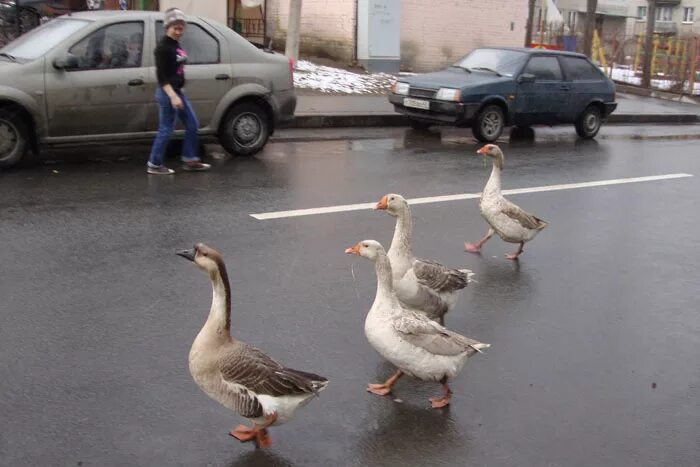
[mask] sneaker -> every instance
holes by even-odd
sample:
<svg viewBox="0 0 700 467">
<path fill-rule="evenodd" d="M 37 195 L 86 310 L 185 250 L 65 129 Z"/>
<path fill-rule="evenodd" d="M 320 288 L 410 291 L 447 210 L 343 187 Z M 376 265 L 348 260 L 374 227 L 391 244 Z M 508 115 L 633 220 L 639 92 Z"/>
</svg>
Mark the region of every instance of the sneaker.
<svg viewBox="0 0 700 467">
<path fill-rule="evenodd" d="M 203 163 L 197 159 L 193 161 L 185 161 L 182 167 L 184 171 L 206 171 L 212 168 L 210 164 Z"/>
<path fill-rule="evenodd" d="M 164 166 L 160 166 L 156 167 L 148 166 L 147 169 L 147 173 L 149 174 L 160 175 L 170 175 L 175 173 L 175 171 Z"/>
</svg>

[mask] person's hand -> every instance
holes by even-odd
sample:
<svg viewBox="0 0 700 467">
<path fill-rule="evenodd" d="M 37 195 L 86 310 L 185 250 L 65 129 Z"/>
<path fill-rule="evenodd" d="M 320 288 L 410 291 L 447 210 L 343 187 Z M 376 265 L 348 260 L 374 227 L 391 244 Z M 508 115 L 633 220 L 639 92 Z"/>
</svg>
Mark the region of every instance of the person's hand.
<svg viewBox="0 0 700 467">
<path fill-rule="evenodd" d="M 173 108 L 178 109 L 178 110 L 183 108 L 184 106 L 182 101 L 180 97 L 176 94 L 171 97 L 171 104 Z"/>
</svg>

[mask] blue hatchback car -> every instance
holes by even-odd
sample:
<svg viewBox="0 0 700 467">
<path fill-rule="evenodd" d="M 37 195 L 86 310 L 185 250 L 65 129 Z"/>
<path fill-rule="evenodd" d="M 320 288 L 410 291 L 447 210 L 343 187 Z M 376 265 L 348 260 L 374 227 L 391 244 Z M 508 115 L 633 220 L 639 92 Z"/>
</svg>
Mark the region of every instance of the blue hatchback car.
<svg viewBox="0 0 700 467">
<path fill-rule="evenodd" d="M 402 78 L 395 83 L 389 98 L 396 111 L 407 116 L 414 128 L 424 128 L 438 123 L 472 127 L 475 137 L 484 143 L 497 140 L 506 126 L 528 127 L 537 124 L 574 124 L 577 132 L 583 138 L 595 138 L 602 123 L 616 108 L 614 83 L 603 74 L 586 56 L 576 53 L 524 48 L 479 48 L 444 70 Z"/>
</svg>

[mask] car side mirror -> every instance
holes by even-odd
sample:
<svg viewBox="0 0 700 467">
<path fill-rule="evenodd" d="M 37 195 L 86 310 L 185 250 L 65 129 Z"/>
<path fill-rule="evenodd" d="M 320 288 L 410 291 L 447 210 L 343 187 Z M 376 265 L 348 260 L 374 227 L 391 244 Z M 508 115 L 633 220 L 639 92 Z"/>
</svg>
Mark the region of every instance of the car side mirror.
<svg viewBox="0 0 700 467">
<path fill-rule="evenodd" d="M 518 83 L 522 84 L 523 83 L 530 83 L 535 82 L 536 78 L 535 74 L 525 73 L 521 75 L 520 75 L 518 79 Z"/>
<path fill-rule="evenodd" d="M 66 70 L 77 69 L 79 66 L 79 62 L 78 57 L 72 54 L 68 53 L 63 56 L 54 59 L 53 64 L 54 68 L 61 70 Z"/>
</svg>

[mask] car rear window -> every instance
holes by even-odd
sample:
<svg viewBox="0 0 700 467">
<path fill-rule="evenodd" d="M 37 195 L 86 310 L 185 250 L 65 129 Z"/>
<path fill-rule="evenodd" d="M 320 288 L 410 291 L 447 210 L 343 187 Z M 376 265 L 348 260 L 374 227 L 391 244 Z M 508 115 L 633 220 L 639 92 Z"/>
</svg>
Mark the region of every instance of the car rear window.
<svg viewBox="0 0 700 467">
<path fill-rule="evenodd" d="M 603 79 L 603 74 L 592 64 L 587 59 L 576 57 L 561 57 L 563 67 L 568 80 L 577 81 L 587 81 L 594 80 L 599 81 Z"/>
<path fill-rule="evenodd" d="M 208 64 L 220 63 L 220 46 L 218 40 L 200 26 L 193 23 L 188 23 L 180 42 L 183 48 L 188 54 L 187 65 Z M 161 20 L 156 23 L 156 38 L 159 42 L 164 34 L 163 23 Z"/>
</svg>

